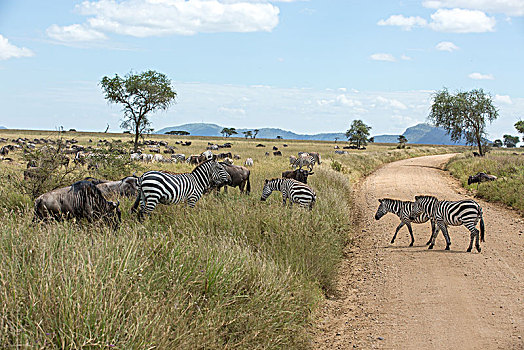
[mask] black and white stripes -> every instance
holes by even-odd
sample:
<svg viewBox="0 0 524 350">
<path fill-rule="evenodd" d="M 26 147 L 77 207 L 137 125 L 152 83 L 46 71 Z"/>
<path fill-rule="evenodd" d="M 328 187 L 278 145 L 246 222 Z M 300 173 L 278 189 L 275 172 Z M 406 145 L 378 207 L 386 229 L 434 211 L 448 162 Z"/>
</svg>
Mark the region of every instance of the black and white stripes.
<svg viewBox="0 0 524 350">
<path fill-rule="evenodd" d="M 441 229 L 446 240 L 446 250 L 449 250 L 451 244 L 447 227 L 448 225 L 455 226 L 464 225 L 470 232 L 470 245 L 466 251 L 471 252 L 474 239 L 477 252 L 481 251 L 479 240 L 479 231 L 475 228 L 480 219 L 480 239 L 484 242 L 484 233 L 485 229 L 484 225 L 482 209 L 477 202 L 471 200 L 449 201 L 439 201 L 435 196 L 416 196 L 415 204 L 410 219 L 414 219 L 418 215 L 423 213 L 429 216 L 436 221 L 437 227 L 433 232 L 429 249 L 433 248 L 438 231 Z"/>
<path fill-rule="evenodd" d="M 375 215 L 375 219 L 378 220 L 386 214 L 388 213 L 392 213 L 398 216 L 401 221 L 396 230 L 391 242 L 392 244 L 395 241 L 397 234 L 401 228 L 405 225 L 407 226 L 411 237 L 411 241 L 410 246 L 413 246 L 414 242 L 414 238 L 411 223 L 421 224 L 427 222 L 430 218 L 424 212 L 417 216 L 413 220 L 409 219 L 414 207 L 414 202 L 408 201 L 404 201 L 386 198 L 382 198 L 384 199 L 379 199 L 380 204 Z M 435 226 L 433 220 L 431 220 L 432 232 L 434 231 Z M 430 240 L 426 243 L 429 244 Z M 431 234 L 430 237 L 431 240 Z"/>
<path fill-rule="evenodd" d="M 283 205 L 285 205 L 288 197 L 290 201 L 290 204 L 295 203 L 305 207 L 312 208 L 316 200 L 316 194 L 309 186 L 293 179 L 277 178 L 279 179 L 266 180 L 263 190 L 261 200 L 265 201 L 273 191 L 282 191 Z"/>
<path fill-rule="evenodd" d="M 151 213 L 159 203 L 164 204 L 176 204 L 180 202 L 185 201 L 190 207 L 194 207 L 196 203 L 209 188 L 231 182 L 231 177 L 217 161 L 212 160 L 205 162 L 194 169 L 191 173 L 177 174 L 172 174 L 159 171 L 150 171 L 143 174 L 138 180 L 139 190 L 138 196 L 133 207 L 135 210 L 140 204 L 139 217 L 140 221 L 143 217 L 144 213 L 147 214 Z"/>
</svg>

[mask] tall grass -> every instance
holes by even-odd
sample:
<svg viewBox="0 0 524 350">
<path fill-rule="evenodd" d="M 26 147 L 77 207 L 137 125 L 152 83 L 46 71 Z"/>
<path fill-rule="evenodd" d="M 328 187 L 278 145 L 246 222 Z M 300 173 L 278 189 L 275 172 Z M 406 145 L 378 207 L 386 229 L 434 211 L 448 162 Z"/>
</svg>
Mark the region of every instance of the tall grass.
<svg viewBox="0 0 524 350">
<path fill-rule="evenodd" d="M 524 198 L 521 196 L 524 191 L 524 153 L 519 150 L 516 153 L 515 150 L 500 150 L 490 152 L 484 157 L 473 157 L 469 155 L 460 155 L 455 157 L 448 163 L 447 168 L 453 176 L 459 179 L 464 187 L 476 192 L 476 196 L 494 202 L 500 202 L 524 212 Z M 467 185 L 468 176 L 474 175 L 479 172 L 483 172 L 497 176 L 498 180 L 494 182 L 488 182 L 477 185 L 478 184 Z"/>
<path fill-rule="evenodd" d="M 128 212 L 134 199 L 122 199 L 122 228 L 114 232 L 103 226 L 72 222 L 32 224 L 32 202 L 28 196 L 17 192 L 16 181 L 20 181 L 23 164 L 0 166 L 0 219 L 4 223 L 0 241 L 0 348 L 40 348 L 199 349 L 303 349 L 309 346 L 307 331 L 315 309 L 325 293 L 331 293 L 343 248 L 351 238 L 352 222 L 352 182 L 369 173 L 385 162 L 417 155 L 446 152 L 447 148 L 419 147 L 409 150 L 393 150 L 394 146 L 370 147 L 369 151 L 332 157 L 342 164 L 339 172 L 331 169 L 328 153 L 332 153 L 332 145 L 325 143 L 289 142 L 284 155 L 296 154 L 299 150 L 323 152 L 324 162 L 308 180 L 317 193 L 317 202 L 312 211 L 296 207 L 283 208 L 280 193 L 273 193 L 266 202 L 259 201 L 264 179 L 278 176 L 289 167 L 287 157 L 264 156 L 265 149 L 254 148 L 258 140 L 236 140 L 232 152 L 255 158 L 255 164 L 251 169 L 252 195 L 240 195 L 237 189 L 230 189 L 228 194 L 207 194 L 191 210 L 184 205 L 158 206 L 142 225 Z M 154 164 L 147 167 L 181 172 L 192 170 L 187 164 Z M 203 150 L 208 140 L 195 139 L 192 146 L 183 150 L 187 154 Z"/>
</svg>

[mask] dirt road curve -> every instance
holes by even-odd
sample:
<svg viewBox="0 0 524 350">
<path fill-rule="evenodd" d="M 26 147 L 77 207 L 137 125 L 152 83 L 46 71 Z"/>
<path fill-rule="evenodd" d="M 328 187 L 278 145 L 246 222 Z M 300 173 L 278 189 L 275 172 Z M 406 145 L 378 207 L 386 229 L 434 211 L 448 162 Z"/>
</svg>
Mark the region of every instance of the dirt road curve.
<svg viewBox="0 0 524 350">
<path fill-rule="evenodd" d="M 444 251 L 445 241 L 440 233 L 434 250 L 428 251 L 425 244 L 430 234 L 430 224 L 414 225 L 415 247 L 409 247 L 409 235 L 406 227 L 401 229 L 394 244 L 389 243 L 400 219 L 389 213 L 379 221 L 373 220 L 380 198 L 386 197 L 413 201 L 416 194 L 431 194 L 443 199 L 454 200 L 469 198 L 453 179 L 439 168 L 449 159 L 451 155 L 440 155 L 404 160 L 387 165 L 368 177 L 357 189 L 356 200 L 360 210 L 360 234 L 355 243 L 348 251 L 341 267 L 337 295 L 326 302 L 315 332 L 313 349 L 330 349 L 376 348 L 385 349 L 524 349 L 524 237 L 524 221 L 515 212 L 479 201 L 483 208 L 486 227 L 486 243 L 481 243 L 482 253 L 465 253 L 469 242 L 469 231 L 464 227 L 450 227 L 451 251 Z"/>
</svg>

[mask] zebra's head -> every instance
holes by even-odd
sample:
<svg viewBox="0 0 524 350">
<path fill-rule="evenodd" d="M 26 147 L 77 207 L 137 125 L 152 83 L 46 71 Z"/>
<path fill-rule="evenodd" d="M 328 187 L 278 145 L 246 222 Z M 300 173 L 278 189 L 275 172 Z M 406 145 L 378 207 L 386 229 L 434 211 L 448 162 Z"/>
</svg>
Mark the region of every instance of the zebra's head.
<svg viewBox="0 0 524 350">
<path fill-rule="evenodd" d="M 413 206 L 413 209 L 409 217 L 410 220 L 413 220 L 423 213 L 430 215 L 432 211 L 434 206 L 438 201 L 437 197 L 425 195 L 420 195 L 415 197 L 415 202 Z"/>
<path fill-rule="evenodd" d="M 211 165 L 211 172 L 210 177 L 211 185 L 214 186 L 220 186 L 226 184 L 231 184 L 232 179 L 228 172 L 224 169 L 224 167 L 215 161 L 210 161 Z"/>
<path fill-rule="evenodd" d="M 269 196 L 272 192 L 273 190 L 271 186 L 271 182 L 274 180 L 267 180 L 266 178 L 262 193 L 261 200 L 261 201 L 265 201 Z"/>
<path fill-rule="evenodd" d="M 388 200 L 384 198 L 383 199 L 379 199 L 380 204 L 375 215 L 375 220 L 379 220 L 382 217 L 389 212 L 387 208 L 387 206 Z"/>
</svg>

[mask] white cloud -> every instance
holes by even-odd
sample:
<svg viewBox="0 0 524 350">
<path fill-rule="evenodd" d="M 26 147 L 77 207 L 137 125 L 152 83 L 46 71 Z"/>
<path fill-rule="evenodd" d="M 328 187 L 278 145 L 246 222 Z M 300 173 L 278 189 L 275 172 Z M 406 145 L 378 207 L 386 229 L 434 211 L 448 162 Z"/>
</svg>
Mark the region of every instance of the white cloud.
<svg viewBox="0 0 524 350">
<path fill-rule="evenodd" d="M 403 110 L 407 109 L 407 106 L 401 102 L 395 99 L 391 99 L 385 98 L 381 96 L 379 96 L 376 98 L 376 102 L 381 103 L 379 104 L 384 105 L 398 109 L 402 109 Z"/>
<path fill-rule="evenodd" d="M 469 10 L 454 8 L 456 9 L 440 9 L 431 15 L 432 22 L 428 26 L 435 31 L 445 32 L 462 33 L 474 33 L 489 32 L 493 31 L 496 23 L 496 20 L 492 17 L 488 17 L 484 12 L 476 10 Z"/>
<path fill-rule="evenodd" d="M 413 59 L 411 57 L 404 54 L 401 56 L 402 61 L 403 60 L 406 60 L 409 61 Z"/>
<path fill-rule="evenodd" d="M 453 43 L 448 41 L 444 41 L 438 43 L 435 48 L 440 51 L 446 51 L 450 52 L 460 49 Z"/>
<path fill-rule="evenodd" d="M 193 35 L 197 33 L 270 31 L 278 25 L 279 19 L 279 8 L 268 2 L 239 1 L 197 0 L 186 1 L 182 0 L 126 0 L 118 2 L 109 0 L 101 0 L 97 1 L 85 1 L 75 7 L 81 15 L 89 17 L 86 23 L 63 27 L 53 25 L 48 30 L 49 35 L 62 36 L 71 41 L 76 38 L 83 40 L 90 35 L 95 36 L 99 33 L 114 33 L 139 37 L 161 36 L 168 35 Z"/>
<path fill-rule="evenodd" d="M 343 95 L 339 95 L 336 97 L 336 101 L 340 104 L 345 106 L 352 107 L 362 106 L 362 103 L 358 100 L 352 99 L 347 97 L 346 95 L 342 94 Z"/>
<path fill-rule="evenodd" d="M 513 103 L 509 95 L 500 95 L 496 94 L 494 99 L 495 101 L 496 102 L 506 104 L 513 104 Z"/>
<path fill-rule="evenodd" d="M 238 108 L 224 107 L 223 106 L 218 108 L 218 111 L 224 113 L 228 114 L 245 115 L 246 113 L 245 109 L 241 108 Z"/>
<path fill-rule="evenodd" d="M 87 27 L 87 26 L 79 24 L 75 24 L 61 27 L 55 24 L 46 29 L 46 34 L 51 38 L 57 40 L 61 42 L 85 42 L 98 41 L 107 39 L 106 35 L 96 30 Z"/>
<path fill-rule="evenodd" d="M 0 34 L 0 60 L 6 60 L 10 58 L 30 57 L 35 55 L 30 49 L 26 48 L 20 48 L 10 43 L 9 44 L 9 40 Z"/>
<path fill-rule="evenodd" d="M 495 79 L 493 75 L 491 74 L 483 74 L 476 72 L 469 74 L 468 77 L 475 80 L 493 80 Z"/>
<path fill-rule="evenodd" d="M 370 57 L 372 60 L 383 61 L 395 62 L 396 61 L 394 56 L 390 54 L 384 53 L 377 53 L 370 55 Z"/>
<path fill-rule="evenodd" d="M 376 23 L 380 26 L 398 26 L 405 30 L 410 30 L 414 27 L 423 27 L 427 25 L 427 21 L 421 17 L 415 16 L 406 17 L 402 15 L 393 15 L 385 20 L 381 19 Z"/>
<path fill-rule="evenodd" d="M 436 9 L 441 8 L 459 8 L 484 11 L 490 13 L 502 13 L 511 16 L 524 16 L 524 1 L 520 0 L 428 0 L 423 2 L 423 6 Z"/>
</svg>

